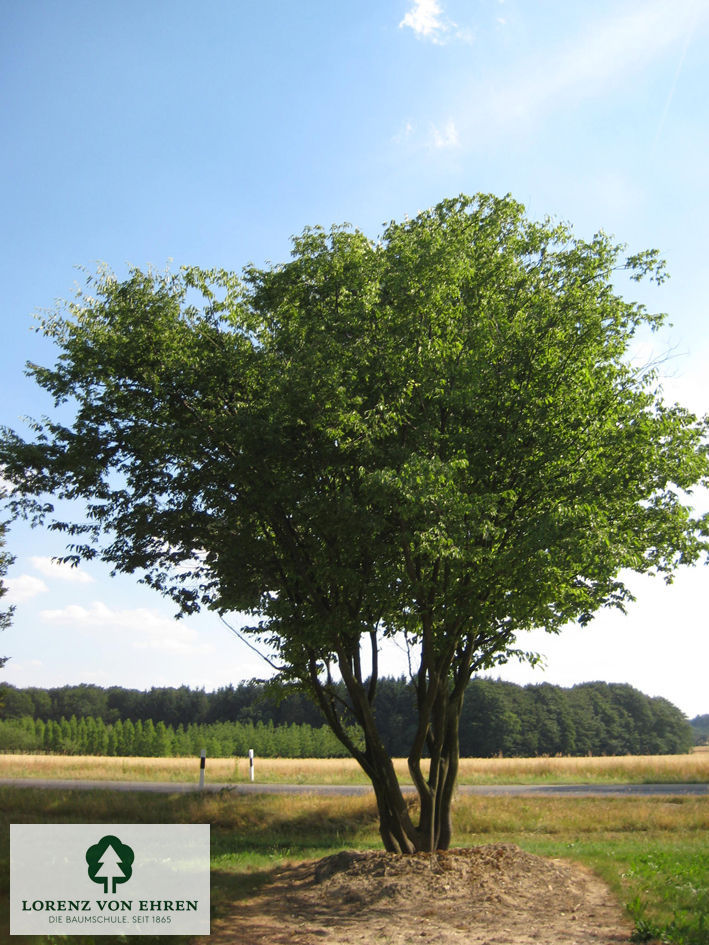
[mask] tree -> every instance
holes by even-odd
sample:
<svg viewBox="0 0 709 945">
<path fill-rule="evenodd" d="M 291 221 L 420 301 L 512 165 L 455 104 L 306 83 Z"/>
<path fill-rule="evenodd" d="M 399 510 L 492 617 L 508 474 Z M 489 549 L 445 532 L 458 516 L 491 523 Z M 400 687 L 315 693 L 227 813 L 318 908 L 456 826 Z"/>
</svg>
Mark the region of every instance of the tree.
<svg viewBox="0 0 709 945">
<path fill-rule="evenodd" d="M 693 485 L 707 480 L 706 422 L 662 400 L 653 373 L 631 367 L 626 354 L 637 329 L 663 321 L 613 289 L 614 272 L 663 281 L 663 268 L 655 250 L 630 256 L 602 232 L 584 242 L 563 225 L 531 221 L 513 199 L 482 195 L 445 201 L 411 220 L 390 224 L 377 242 L 348 227 L 306 229 L 294 242 L 291 262 L 264 269 L 248 266 L 242 276 L 190 267 L 168 275 L 134 270 L 122 281 L 106 270 L 90 278 L 90 290 L 43 320 L 43 331 L 61 350 L 55 367 L 29 366 L 33 377 L 61 404 L 75 404 L 74 421 L 38 421 L 33 442 L 6 430 L 0 450 L 5 475 L 15 486 L 13 509 L 68 533 L 68 561 L 98 557 L 174 598 L 182 615 L 204 608 L 253 616 L 249 633 L 282 675 L 311 694 L 340 741 L 372 779 L 385 848 L 405 852 L 448 847 L 451 837 L 451 802 L 457 777 L 459 721 L 464 693 L 472 673 L 523 655 L 517 635 L 537 626 L 554 633 L 573 620 L 586 624 L 601 606 L 624 607 L 632 597 L 619 574 L 624 569 L 670 576 L 678 565 L 697 561 L 707 550 L 705 522 L 693 516 L 686 495 Z M 418 716 L 407 760 L 420 803 L 416 818 L 403 797 L 374 713 L 381 639 L 396 635 L 408 646 Z M 86 518 L 56 518 L 47 496 L 85 502 Z"/>
<path fill-rule="evenodd" d="M 518 713 L 509 693 L 525 694 L 512 684 L 480 678 L 473 681 L 466 690 L 465 703 L 461 714 L 460 735 L 461 754 L 470 756 L 489 757 L 500 754 L 508 756 L 517 754 L 521 731 L 520 714 L 524 719 L 525 732 L 530 733 L 533 716 L 531 712 Z"/>
<path fill-rule="evenodd" d="M 653 724 L 654 739 L 652 739 L 653 753 L 681 754 L 691 752 L 694 741 L 692 727 L 688 723 L 686 717 L 672 703 L 661 697 L 655 697 L 650 700 L 651 716 Z"/>
<path fill-rule="evenodd" d="M 94 684 L 81 684 L 77 686 L 65 686 L 54 690 L 57 716 L 63 715 L 67 717 L 74 715 L 78 718 L 85 716 L 103 717 L 107 710 L 107 692 Z"/>
<path fill-rule="evenodd" d="M 694 744 L 701 745 L 709 744 L 709 714 L 695 716 L 691 721 L 691 727 L 694 734 Z"/>
<path fill-rule="evenodd" d="M 8 684 L 4 683 L 0 686 L 0 706 L 2 706 L 2 715 L 7 718 L 22 718 L 23 716 L 32 715 L 34 706 L 31 698 L 26 692 Z"/>
<path fill-rule="evenodd" d="M 171 739 L 167 727 L 163 721 L 158 721 L 155 730 L 154 755 L 157 757 L 169 757 L 171 753 Z"/>
<path fill-rule="evenodd" d="M 4 550 L 5 544 L 5 538 L 6 524 L 0 521 L 0 599 L 6 594 L 7 589 L 2 579 L 7 573 L 8 569 L 15 559 L 10 555 Z M 10 625 L 14 608 L 15 607 L 11 607 L 6 610 L 0 611 L 0 630 L 4 630 Z M 1 669 L 10 657 L 0 657 L 0 667 Z"/>
<path fill-rule="evenodd" d="M 50 694 L 47 690 L 34 687 L 30 687 L 25 690 L 32 700 L 32 713 L 35 718 L 40 718 L 46 720 L 52 718 L 52 700 Z"/>
</svg>

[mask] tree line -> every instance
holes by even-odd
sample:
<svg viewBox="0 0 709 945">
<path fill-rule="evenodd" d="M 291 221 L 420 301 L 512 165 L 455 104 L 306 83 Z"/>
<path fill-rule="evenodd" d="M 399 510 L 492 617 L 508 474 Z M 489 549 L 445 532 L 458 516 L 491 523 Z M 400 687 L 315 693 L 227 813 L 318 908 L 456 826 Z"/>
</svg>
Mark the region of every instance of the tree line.
<svg viewBox="0 0 709 945">
<path fill-rule="evenodd" d="M 709 745 L 709 714 L 706 714 L 697 716 L 691 720 L 691 725 L 694 732 L 695 742 L 698 745 Z"/>
<path fill-rule="evenodd" d="M 119 755 L 190 755 L 206 747 L 211 756 L 245 755 L 250 747 L 263 757 L 339 757 L 347 753 L 328 727 L 324 727 L 317 708 L 300 692 L 251 681 L 209 692 L 186 687 L 139 690 L 81 684 L 47 689 L 0 686 L 0 749 Z M 567 689 L 547 684 L 522 686 L 478 677 L 468 685 L 461 718 L 460 743 L 462 756 L 488 757 L 493 756 L 668 754 L 688 752 L 697 739 L 683 713 L 666 699 L 647 696 L 628 684 L 586 683 Z M 394 756 L 404 756 L 416 723 L 415 694 L 406 678 L 380 680 L 375 708 L 386 749 Z"/>
<path fill-rule="evenodd" d="M 44 721 L 27 716 L 10 719 L 0 719 L 0 751 L 80 755 L 139 757 L 176 757 L 197 756 L 204 748 L 209 757 L 245 757 L 252 748 L 259 757 L 306 758 L 344 757 L 348 753 L 326 726 L 315 728 L 309 725 L 274 725 L 272 721 L 265 723 L 222 722 L 173 727 L 162 722 L 121 720 L 106 724 L 103 719 L 90 716 L 78 719 L 73 715 L 68 719 Z"/>
</svg>

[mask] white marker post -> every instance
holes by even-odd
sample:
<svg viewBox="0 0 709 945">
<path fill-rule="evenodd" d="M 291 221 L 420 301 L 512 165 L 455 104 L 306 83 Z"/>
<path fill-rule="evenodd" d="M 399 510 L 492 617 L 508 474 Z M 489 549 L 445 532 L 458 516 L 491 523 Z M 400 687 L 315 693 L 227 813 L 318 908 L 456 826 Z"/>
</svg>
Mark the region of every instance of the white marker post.
<svg viewBox="0 0 709 945">
<path fill-rule="evenodd" d="M 199 790 L 204 790 L 205 776 L 206 754 L 206 749 L 202 749 L 200 755 L 200 767 L 199 786 Z"/>
<path fill-rule="evenodd" d="M 249 748 L 249 754 L 250 776 L 250 781 L 254 783 L 254 750 Z"/>
</svg>

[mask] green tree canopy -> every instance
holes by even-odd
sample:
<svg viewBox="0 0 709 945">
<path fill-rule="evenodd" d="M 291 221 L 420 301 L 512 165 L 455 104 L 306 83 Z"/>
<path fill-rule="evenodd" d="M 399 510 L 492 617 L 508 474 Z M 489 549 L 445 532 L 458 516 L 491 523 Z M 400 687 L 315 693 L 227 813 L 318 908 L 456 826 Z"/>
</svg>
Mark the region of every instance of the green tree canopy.
<svg viewBox="0 0 709 945">
<path fill-rule="evenodd" d="M 386 848 L 404 851 L 445 847 L 450 843 L 450 805 L 458 766 L 458 725 L 465 689 L 472 673 L 518 655 L 517 635 L 536 626 L 555 633 L 570 621 L 588 622 L 601 606 L 624 606 L 632 598 L 620 574 L 626 569 L 670 576 L 678 564 L 695 562 L 707 549 L 705 525 L 687 507 L 686 492 L 707 478 L 706 424 L 681 407 L 663 403 L 653 375 L 630 366 L 627 349 L 638 328 L 662 321 L 613 289 L 614 271 L 662 280 L 662 265 L 654 251 L 630 256 L 604 233 L 583 242 L 562 224 L 529 221 L 520 203 L 481 195 L 448 200 L 408 221 L 391 223 L 378 241 L 348 227 L 310 228 L 294 241 L 291 261 L 236 274 L 188 267 L 174 275 L 133 270 L 125 280 L 101 270 L 81 295 L 42 321 L 44 332 L 61 350 L 55 367 L 29 366 L 35 380 L 61 404 L 74 404 L 74 420 L 43 419 L 29 443 L 7 430 L 0 454 L 19 509 L 68 533 L 72 561 L 97 555 L 122 572 L 136 572 L 189 613 L 203 607 L 253 615 L 252 634 L 269 646 L 282 675 L 310 691 L 334 731 L 373 781 Z M 418 715 L 408 761 L 420 801 L 419 822 L 413 823 L 377 728 L 374 706 L 380 639 L 397 633 L 407 640 L 416 686 Z M 85 502 L 87 518 L 55 518 L 48 496 Z M 362 741 L 353 741 L 346 726 L 355 721 Z M 425 745 L 431 757 L 428 772 L 420 764 Z M 347 689 L 347 700 L 339 699 L 338 677 Z"/>
<path fill-rule="evenodd" d="M 7 573 L 8 569 L 15 559 L 5 551 L 5 537 L 6 527 L 5 523 L 0 522 L 0 599 L 7 593 L 7 589 L 2 579 Z M 10 624 L 12 616 L 15 607 L 11 607 L 0 611 L 0 630 L 6 629 Z M 7 661 L 9 657 L 0 657 L 0 669 Z"/>
</svg>

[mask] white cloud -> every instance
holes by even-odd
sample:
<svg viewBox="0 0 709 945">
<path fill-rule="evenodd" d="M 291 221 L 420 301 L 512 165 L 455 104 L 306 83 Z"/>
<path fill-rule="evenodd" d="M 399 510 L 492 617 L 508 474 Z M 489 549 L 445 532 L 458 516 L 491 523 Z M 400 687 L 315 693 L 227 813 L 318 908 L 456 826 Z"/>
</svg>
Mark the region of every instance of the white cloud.
<svg viewBox="0 0 709 945">
<path fill-rule="evenodd" d="M 418 37 L 429 39 L 435 42 L 440 40 L 441 36 L 448 31 L 449 27 L 441 18 L 442 10 L 436 0 L 414 0 L 412 8 L 406 14 L 399 24 L 399 28 L 410 27 Z"/>
<path fill-rule="evenodd" d="M 40 594 L 47 592 L 49 589 L 43 580 L 34 576 L 26 574 L 22 574 L 15 577 L 8 578 L 5 582 L 7 589 L 7 593 L 3 599 L 3 603 L 16 604 L 22 603 Z"/>
<path fill-rule="evenodd" d="M 76 604 L 68 605 L 60 609 L 40 611 L 40 618 L 47 623 L 58 625 L 67 625 L 93 632 L 106 632 L 118 634 L 122 641 L 134 649 L 167 652 L 183 655 L 193 655 L 211 652 L 211 647 L 200 642 L 199 634 L 186 623 L 167 616 L 154 609 L 143 608 L 125 609 L 114 609 L 99 601 L 94 601 L 88 607 Z"/>
<path fill-rule="evenodd" d="M 77 567 L 73 567 L 69 564 L 59 562 L 50 557 L 43 557 L 35 556 L 30 559 L 34 568 L 46 577 L 74 583 L 93 583 L 94 579 L 86 572 Z"/>
<path fill-rule="evenodd" d="M 698 4 L 691 0 L 633 0 L 613 8 L 613 14 L 595 18 L 590 14 L 579 34 L 562 38 L 555 47 L 541 47 L 512 71 L 506 70 L 464 89 L 460 102 L 450 121 L 444 126 L 434 125 L 423 145 L 436 149 L 473 145 L 478 141 L 488 142 L 496 135 L 518 134 L 550 116 L 627 86 L 659 58 L 677 49 L 684 55 L 694 31 L 709 20 L 709 3 Z M 456 24 L 447 19 L 438 0 L 416 0 L 399 25 L 412 29 L 419 38 L 441 44 L 463 36 Z M 665 103 L 658 102 L 659 133 L 669 107 L 681 64 L 681 58 Z M 395 144 L 415 144 L 416 125 L 411 121 L 393 140 Z"/>
<path fill-rule="evenodd" d="M 446 18 L 442 8 L 436 0 L 413 0 L 412 6 L 399 24 L 400 29 L 406 27 L 412 29 L 418 38 L 430 41 L 439 46 L 454 40 L 465 43 L 473 43 L 474 37 L 471 30 L 459 28 L 456 23 Z"/>
<path fill-rule="evenodd" d="M 438 149 L 450 149 L 458 147 L 460 143 L 459 135 L 455 124 L 453 120 L 448 120 L 442 128 L 432 124 L 431 130 L 430 143 L 433 148 Z"/>
<path fill-rule="evenodd" d="M 709 20 L 709 3 L 698 4 L 690 0 L 632 0 L 613 8 L 613 14 L 596 17 L 589 15 L 581 30 L 575 35 L 561 37 L 555 46 L 542 46 L 511 69 L 507 68 L 464 87 L 457 106 L 446 105 L 453 118 L 444 126 L 435 125 L 417 144 L 434 149 L 475 146 L 476 142 L 489 142 L 497 135 L 519 135 L 552 115 L 566 114 L 584 101 L 600 98 L 615 89 L 620 94 L 660 57 L 677 52 L 682 54 L 666 101 L 658 103 L 659 134 L 671 101 L 683 57 L 695 30 Z M 463 32 L 445 16 L 437 0 L 417 0 L 399 25 L 412 28 L 419 38 L 441 44 L 465 37 Z M 395 144 L 412 146 L 418 138 L 413 118 L 406 133 L 399 133 L 392 139 Z"/>
</svg>

